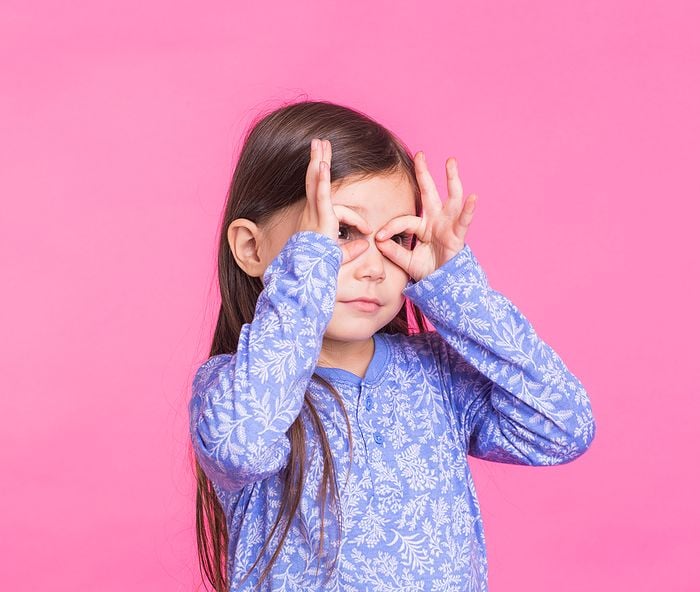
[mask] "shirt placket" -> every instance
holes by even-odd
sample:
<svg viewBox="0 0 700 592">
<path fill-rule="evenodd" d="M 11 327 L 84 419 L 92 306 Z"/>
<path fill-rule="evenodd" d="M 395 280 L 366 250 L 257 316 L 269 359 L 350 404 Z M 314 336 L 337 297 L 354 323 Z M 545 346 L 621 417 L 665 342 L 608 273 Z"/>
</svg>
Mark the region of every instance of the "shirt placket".
<svg viewBox="0 0 700 592">
<path fill-rule="evenodd" d="M 377 421 L 378 403 L 374 389 L 362 382 L 359 388 L 357 407 L 358 413 L 358 425 L 361 431 L 365 454 L 366 461 L 370 469 L 370 477 L 372 485 L 372 495 L 374 495 L 375 489 L 375 473 L 374 468 L 379 460 L 383 455 L 383 449 L 385 445 L 385 435 L 383 430 Z"/>
</svg>

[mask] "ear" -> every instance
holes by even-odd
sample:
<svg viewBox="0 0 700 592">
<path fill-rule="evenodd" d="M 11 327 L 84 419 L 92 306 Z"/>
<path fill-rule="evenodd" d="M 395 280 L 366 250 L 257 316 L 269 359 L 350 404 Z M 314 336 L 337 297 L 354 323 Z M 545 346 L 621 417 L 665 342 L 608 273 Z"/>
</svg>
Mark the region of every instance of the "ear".
<svg viewBox="0 0 700 592">
<path fill-rule="evenodd" d="M 262 234 L 257 224 L 245 218 L 239 218 L 231 222 L 227 230 L 227 237 L 229 246 L 233 256 L 238 266 L 248 275 L 252 277 L 262 277 L 265 270 L 265 265 L 261 257 L 260 241 Z"/>
</svg>

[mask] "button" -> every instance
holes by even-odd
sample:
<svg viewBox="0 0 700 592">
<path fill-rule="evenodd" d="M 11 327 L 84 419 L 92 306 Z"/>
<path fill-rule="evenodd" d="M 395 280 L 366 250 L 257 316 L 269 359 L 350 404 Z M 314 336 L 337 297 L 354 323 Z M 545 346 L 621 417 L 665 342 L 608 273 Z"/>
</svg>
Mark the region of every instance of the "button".
<svg viewBox="0 0 700 592">
<path fill-rule="evenodd" d="M 381 433 L 377 432 L 374 435 L 374 439 L 376 443 L 380 445 L 383 444 L 384 440 L 384 439 Z"/>
<path fill-rule="evenodd" d="M 371 396 L 369 394 L 365 399 L 365 406 L 367 411 L 370 411 L 373 407 L 373 400 Z"/>
</svg>

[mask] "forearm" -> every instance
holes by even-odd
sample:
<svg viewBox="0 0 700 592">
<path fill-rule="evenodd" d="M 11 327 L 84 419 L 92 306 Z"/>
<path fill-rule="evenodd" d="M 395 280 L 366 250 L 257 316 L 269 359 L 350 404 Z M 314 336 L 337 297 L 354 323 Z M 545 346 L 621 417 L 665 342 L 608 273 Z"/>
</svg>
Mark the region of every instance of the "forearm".
<svg viewBox="0 0 700 592">
<path fill-rule="evenodd" d="M 407 289 L 407 293 L 420 307 L 443 338 L 466 364 L 451 363 L 451 381 L 465 436 L 473 455 L 493 460 L 530 464 L 554 464 L 571 460 L 586 450 L 594 436 L 595 428 L 589 398 L 581 383 L 566 367 L 554 350 L 539 337 L 530 323 L 511 301 L 488 285 L 486 277 L 470 248 L 466 248 L 430 276 Z M 479 375 L 469 371 L 471 367 L 478 370 Z"/>
<path fill-rule="evenodd" d="M 317 362 L 324 332 L 332 314 L 340 258 L 338 249 L 330 240 L 314 233 L 298 233 L 291 238 L 265 274 L 265 286 L 259 297 L 252 322 L 243 326 L 235 355 L 227 354 L 211 358 L 199 370 L 193 384 L 193 397 L 190 405 L 192 438 L 199 461 L 226 489 L 235 489 L 279 471 L 286 463 L 289 446 L 286 432 L 300 413 L 305 393 Z"/>
</svg>

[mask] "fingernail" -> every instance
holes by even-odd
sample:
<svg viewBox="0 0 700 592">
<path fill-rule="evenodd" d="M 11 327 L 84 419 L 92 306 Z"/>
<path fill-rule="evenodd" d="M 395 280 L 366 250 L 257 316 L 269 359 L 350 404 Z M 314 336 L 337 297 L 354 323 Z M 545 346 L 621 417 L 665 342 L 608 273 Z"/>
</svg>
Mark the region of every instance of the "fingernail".
<svg viewBox="0 0 700 592">
<path fill-rule="evenodd" d="M 386 233 L 385 231 L 381 231 L 376 234 L 377 239 L 381 240 L 385 238 L 386 237 Z"/>
</svg>

